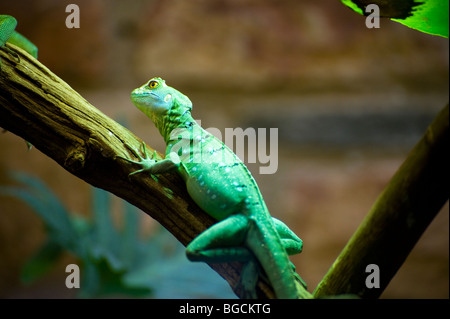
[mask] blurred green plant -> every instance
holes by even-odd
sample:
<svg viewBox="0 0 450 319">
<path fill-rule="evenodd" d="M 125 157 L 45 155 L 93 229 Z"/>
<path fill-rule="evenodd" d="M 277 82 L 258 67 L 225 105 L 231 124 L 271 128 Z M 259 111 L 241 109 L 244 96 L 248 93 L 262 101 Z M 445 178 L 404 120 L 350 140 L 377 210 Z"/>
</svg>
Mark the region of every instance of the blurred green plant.
<svg viewBox="0 0 450 319">
<path fill-rule="evenodd" d="M 111 218 L 112 200 L 108 192 L 93 187 L 91 208 L 92 220 L 71 213 L 42 181 L 24 173 L 11 173 L 11 178 L 22 184 L 22 187 L 0 187 L 0 193 L 18 198 L 28 204 L 43 220 L 48 236 L 47 240 L 35 255 L 27 261 L 22 270 L 21 278 L 24 283 L 29 284 L 48 273 L 55 265 L 64 252 L 68 251 L 79 259 L 80 263 L 81 282 L 78 297 L 83 298 L 118 296 L 166 298 L 236 298 L 227 283 L 205 264 L 193 264 L 185 258 L 184 248 L 171 234 L 161 228 L 152 236 L 145 239 L 139 239 L 138 209 L 123 200 L 123 228 L 119 229 L 115 227 Z"/>
<path fill-rule="evenodd" d="M 378 6 L 380 10 L 380 16 L 385 17 L 409 27 L 423 32 L 448 38 L 449 34 L 449 0 L 398 0 L 394 1 L 378 0 L 341 0 L 341 2 L 352 9 L 356 12 L 363 15 L 369 14 L 365 10 L 369 4 L 374 4 Z"/>
</svg>

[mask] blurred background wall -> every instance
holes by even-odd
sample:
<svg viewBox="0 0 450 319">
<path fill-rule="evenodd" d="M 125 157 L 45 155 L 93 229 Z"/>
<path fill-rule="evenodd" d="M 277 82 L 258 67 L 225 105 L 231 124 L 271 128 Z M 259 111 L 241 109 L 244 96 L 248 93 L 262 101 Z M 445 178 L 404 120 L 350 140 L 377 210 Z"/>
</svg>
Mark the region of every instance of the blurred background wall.
<svg viewBox="0 0 450 319">
<path fill-rule="evenodd" d="M 205 127 L 228 128 L 278 128 L 278 171 L 270 175 L 259 175 L 259 163 L 249 164 L 273 215 L 282 219 L 304 240 L 304 252 L 292 259 L 311 290 L 317 285 L 382 190 L 439 110 L 449 101 L 448 40 L 414 31 L 394 22 L 382 20 L 380 29 L 366 29 L 365 18 L 353 12 L 336 0 L 307 1 L 303 0 L 203 0 L 91 1 L 1 1 L 0 13 L 14 15 L 19 22 L 18 29 L 39 47 L 39 60 L 107 115 L 123 122 L 138 135 L 160 151 L 164 151 L 164 143 L 150 121 L 130 103 L 129 92 L 153 76 L 159 76 L 190 97 L 194 104 L 193 116 Z M 7 197 L 0 197 L 0 297 L 27 297 L 70 296 L 60 278 L 65 276 L 63 264 L 49 276 L 31 287 L 21 286 L 18 276 L 20 267 L 42 243 L 45 237 L 41 222 L 25 204 Z M 449 298 L 448 275 L 449 226 L 447 204 L 426 232 L 382 296 L 386 298 Z M 81 213 L 88 211 L 89 187 L 35 149 L 27 151 L 24 141 L 10 133 L 0 134 L 0 184 L 8 184 L 7 172 L 13 170 L 26 171 L 44 180 L 73 211 Z M 67 29 L 65 7 L 73 2 L 80 6 L 81 24 L 79 29 Z M 148 216 L 143 227 L 151 229 L 153 221 Z"/>
</svg>

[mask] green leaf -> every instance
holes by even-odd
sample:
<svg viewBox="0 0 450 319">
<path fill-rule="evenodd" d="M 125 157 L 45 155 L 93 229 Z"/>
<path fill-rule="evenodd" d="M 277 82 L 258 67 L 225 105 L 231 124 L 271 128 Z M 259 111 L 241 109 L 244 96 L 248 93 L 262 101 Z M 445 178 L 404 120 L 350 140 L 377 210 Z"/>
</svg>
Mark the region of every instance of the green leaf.
<svg viewBox="0 0 450 319">
<path fill-rule="evenodd" d="M 21 274 L 21 281 L 26 284 L 30 284 L 36 280 L 37 278 L 42 276 L 49 272 L 54 266 L 58 259 L 62 255 L 63 249 L 58 243 L 53 240 L 48 240 L 41 248 L 32 258 L 28 260 L 22 269 Z"/>
<path fill-rule="evenodd" d="M 82 274 L 81 279 L 80 289 L 78 293 L 78 297 L 83 298 L 91 298 L 97 296 L 101 286 L 101 280 L 99 270 L 97 266 L 93 261 L 89 259 L 85 259 L 82 263 L 82 267 L 81 274 Z"/>
<path fill-rule="evenodd" d="M 399 0 L 395 1 L 377 0 L 340 0 L 343 4 L 349 7 L 356 12 L 363 15 L 368 15 L 372 12 L 366 12 L 366 7 L 370 4 L 374 4 L 378 6 L 380 10 L 380 17 L 391 18 L 391 20 L 425 33 L 436 35 L 449 38 L 449 0 Z"/>
<path fill-rule="evenodd" d="M 0 192 L 15 196 L 29 204 L 44 221 L 49 235 L 48 240 L 36 255 L 25 264 L 21 275 L 24 282 L 29 283 L 44 275 L 52 268 L 64 249 L 68 249 L 76 244 L 77 249 L 72 251 L 78 258 L 81 268 L 81 285 L 77 297 L 86 298 L 108 296 L 158 297 L 163 298 L 186 297 L 197 298 L 202 297 L 233 298 L 234 295 L 226 282 L 206 265 L 189 262 L 186 257 L 184 247 L 168 232 L 162 228 L 151 236 L 144 239 L 139 239 L 139 213 L 135 207 L 125 202 L 123 208 L 124 226 L 122 230 L 115 227 L 111 217 L 111 195 L 100 189 L 94 189 L 92 199 L 92 221 L 69 212 L 58 199 L 41 181 L 23 173 L 16 173 L 13 178 L 25 184 L 26 188 L 10 187 L 0 187 Z"/>
<path fill-rule="evenodd" d="M 362 9 L 355 3 L 351 0 L 341 0 L 342 3 L 350 8 L 359 14 L 364 15 L 364 9 Z"/>
<path fill-rule="evenodd" d="M 114 269 L 118 271 L 124 269 L 124 264 L 120 258 L 120 242 L 119 235 L 113 224 L 111 217 L 111 199 L 109 193 L 99 188 L 93 188 L 92 207 L 92 211 L 94 216 L 92 233 L 93 239 L 91 243 L 91 256 L 97 260 L 105 259 L 110 265 Z"/>
<path fill-rule="evenodd" d="M 24 173 L 16 172 L 10 175 L 15 180 L 24 184 L 25 188 L 11 187 L 4 187 L 0 188 L 0 192 L 20 199 L 29 205 L 43 220 L 50 233 L 50 236 L 55 237 L 60 244 L 68 250 L 75 251 L 79 248 L 77 239 L 78 239 L 77 233 L 73 227 L 69 217 L 70 215 L 66 208 L 47 186 L 38 179 Z"/>
<path fill-rule="evenodd" d="M 79 297 L 82 298 L 92 298 L 110 296 L 120 297 L 124 296 L 141 297 L 150 295 L 152 291 L 152 288 L 145 285 L 130 285 L 122 279 L 127 274 L 128 270 L 117 270 L 112 268 L 111 265 L 105 257 L 100 259 L 91 259 L 84 261 L 82 269 L 82 282 L 80 286 Z"/>
<path fill-rule="evenodd" d="M 405 19 L 397 19 L 393 18 L 392 20 L 422 32 L 440 36 L 448 38 L 449 34 L 449 0 L 424 0 L 423 4 L 417 7 L 412 16 L 408 17 Z"/>
<path fill-rule="evenodd" d="M 136 208 L 136 207 L 132 205 L 125 201 L 123 201 L 124 215 L 124 228 L 122 232 L 121 247 L 121 258 L 125 264 L 126 268 L 130 269 L 140 256 L 139 255 L 139 247 L 143 246 L 139 239 L 139 213 Z"/>
<path fill-rule="evenodd" d="M 160 299 L 185 298 L 189 299 L 200 298 L 223 298 L 232 299 L 236 298 L 228 283 L 215 272 L 206 263 L 194 263 L 189 261 L 186 256 L 184 246 L 175 239 L 167 230 L 160 228 L 155 235 L 151 237 L 147 251 L 152 252 L 146 255 L 142 254 L 143 263 L 139 266 L 131 269 L 124 275 L 123 282 L 128 286 L 138 288 L 155 287 L 152 297 Z"/>
</svg>

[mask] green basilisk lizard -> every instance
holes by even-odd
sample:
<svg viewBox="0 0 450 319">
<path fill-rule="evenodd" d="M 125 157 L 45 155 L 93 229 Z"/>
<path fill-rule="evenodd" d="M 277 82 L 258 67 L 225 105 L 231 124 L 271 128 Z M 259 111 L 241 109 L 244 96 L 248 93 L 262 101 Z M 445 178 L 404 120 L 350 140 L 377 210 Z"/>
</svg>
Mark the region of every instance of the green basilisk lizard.
<svg viewBox="0 0 450 319">
<path fill-rule="evenodd" d="M 131 101 L 153 121 L 167 144 L 165 159 L 157 161 L 150 158 L 143 142 L 143 156 L 134 151 L 139 161 L 121 158 L 141 167 L 131 175 L 144 172 L 154 175 L 170 172 L 175 172 L 181 175 L 186 184 L 189 195 L 202 209 L 219 221 L 206 230 L 189 243 L 186 248 L 187 257 L 193 261 L 203 261 L 208 263 L 239 261 L 244 262 L 240 285 L 243 289 L 245 298 L 256 298 L 256 285 L 260 265 L 263 270 L 262 275 L 267 277 L 273 288 L 277 298 L 311 298 L 311 294 L 306 291 L 304 283 L 296 273 L 287 255 L 302 252 L 302 241 L 284 223 L 271 217 L 256 182 L 246 167 L 231 150 L 218 139 L 201 128 L 195 121 L 191 115 L 192 104 L 188 97 L 166 84 L 161 78 L 154 78 L 131 93 Z"/>
</svg>

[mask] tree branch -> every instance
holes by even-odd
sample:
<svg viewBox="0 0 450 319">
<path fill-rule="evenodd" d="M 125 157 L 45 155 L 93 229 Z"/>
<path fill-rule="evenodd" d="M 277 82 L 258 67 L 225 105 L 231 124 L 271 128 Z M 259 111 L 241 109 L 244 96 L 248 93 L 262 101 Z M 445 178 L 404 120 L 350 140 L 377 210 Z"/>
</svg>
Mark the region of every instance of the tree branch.
<svg viewBox="0 0 450 319">
<path fill-rule="evenodd" d="M 161 175 L 158 183 L 144 173 L 130 180 L 127 175 L 136 169 L 127 162 L 115 157 L 118 156 L 133 158 L 133 150 L 140 150 L 141 140 L 128 130 L 111 119 L 90 104 L 67 84 L 39 62 L 15 46 L 7 44 L 7 48 L 0 48 L 0 126 L 30 142 L 33 146 L 54 160 L 69 172 L 90 184 L 108 191 L 126 200 L 136 206 L 155 219 L 173 234 L 180 242 L 186 245 L 201 232 L 216 222 L 195 204 L 187 193 L 184 182 L 176 175 Z M 210 265 L 227 281 L 239 297 L 240 293 L 236 289 L 240 276 L 241 264 L 236 263 Z M 273 289 L 260 280 L 258 293 L 261 298 L 274 298 Z M 146 146 L 151 153 L 153 148 Z M 174 193 L 168 194 L 167 188 Z"/>
<path fill-rule="evenodd" d="M 368 214 L 336 260 L 326 275 L 316 288 L 314 296 L 319 297 L 343 294 L 356 294 L 363 298 L 375 298 L 379 297 L 404 261 L 429 224 L 449 198 L 448 169 L 449 154 L 448 150 L 449 134 L 449 106 L 447 105 L 436 117 L 422 138 L 414 148 L 377 200 Z M 370 264 L 375 264 L 379 267 L 380 275 L 380 288 L 369 289 L 365 282 L 367 276 L 366 267 Z"/>
</svg>

